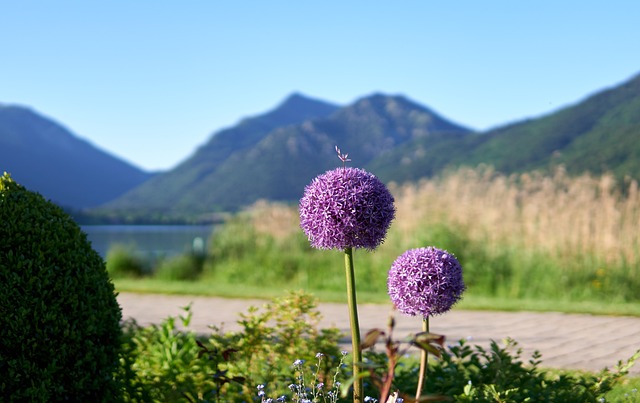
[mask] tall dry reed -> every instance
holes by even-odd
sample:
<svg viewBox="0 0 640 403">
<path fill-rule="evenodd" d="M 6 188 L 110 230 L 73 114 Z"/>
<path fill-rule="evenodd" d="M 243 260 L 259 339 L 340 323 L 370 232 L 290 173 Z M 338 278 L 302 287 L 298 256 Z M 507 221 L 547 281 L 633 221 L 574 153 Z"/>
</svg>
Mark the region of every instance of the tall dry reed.
<svg viewBox="0 0 640 403">
<path fill-rule="evenodd" d="M 542 253 L 555 258 L 561 262 L 590 261 L 603 267 L 585 269 L 604 270 L 613 267 L 626 267 L 626 276 L 638 277 L 637 270 L 640 260 L 640 198 L 637 181 L 627 180 L 624 186 L 618 186 L 613 176 L 607 174 L 597 177 L 586 174 L 571 178 L 561 166 L 551 175 L 536 173 L 526 173 L 507 176 L 487 167 L 463 168 L 436 179 L 424 180 L 419 183 L 393 187 L 397 200 L 398 216 L 396 224 L 408 238 L 420 227 L 447 222 L 464 229 L 472 240 L 483 243 L 487 249 L 495 253 L 506 247 L 517 248 L 523 253 Z"/>
</svg>

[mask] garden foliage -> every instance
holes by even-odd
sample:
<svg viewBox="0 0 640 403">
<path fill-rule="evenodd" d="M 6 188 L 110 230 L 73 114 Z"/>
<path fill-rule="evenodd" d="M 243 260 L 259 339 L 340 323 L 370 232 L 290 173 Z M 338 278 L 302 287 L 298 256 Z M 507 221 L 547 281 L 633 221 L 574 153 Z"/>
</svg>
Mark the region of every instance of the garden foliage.
<svg viewBox="0 0 640 403">
<path fill-rule="evenodd" d="M 122 360 L 122 375 L 126 380 L 126 396 L 129 401 L 143 402 L 149 399 L 156 402 L 179 401 L 216 401 L 233 402 L 251 401 L 255 396 L 256 384 L 267 384 L 270 390 L 284 390 L 295 381 L 291 366 L 295 360 L 312 361 L 317 352 L 323 352 L 327 358 L 321 371 L 322 378 L 329 378 L 329 372 L 337 366 L 341 356 L 338 344 L 340 333 L 335 329 L 318 329 L 320 315 L 316 308 L 315 298 L 303 293 L 293 293 L 277 299 L 261 308 L 253 307 L 238 320 L 239 331 L 225 331 L 221 328 L 213 328 L 210 336 L 199 335 L 188 329 L 191 316 L 190 307 L 186 307 L 184 316 L 167 318 L 163 323 L 144 328 L 130 321 L 125 327 L 125 345 Z"/>
<path fill-rule="evenodd" d="M 274 402 L 285 395 L 287 402 L 303 401 L 303 396 L 313 396 L 321 402 L 352 401 L 344 395 L 336 395 L 332 392 L 350 383 L 350 366 L 343 363 L 344 358 L 339 350 L 340 334 L 336 328 L 318 329 L 319 314 L 314 297 L 304 293 L 290 293 L 260 307 L 252 307 L 238 318 L 239 330 L 229 331 L 214 327 L 210 335 L 199 335 L 188 329 L 192 309 L 186 306 L 184 315 L 178 318 L 170 317 L 160 324 L 144 328 L 130 322 L 125 326 L 126 341 L 122 361 L 121 377 L 126 380 L 125 402 L 265 402 L 269 397 Z M 440 358 L 431 360 L 425 387 L 425 395 L 446 397 L 445 401 L 476 402 L 521 402 L 525 401 L 582 402 L 598 402 L 617 386 L 639 355 L 640 351 L 626 363 L 621 363 L 612 370 L 604 370 L 597 374 L 543 370 L 540 354 L 536 353 L 527 360 L 521 356 L 521 352 L 514 340 L 507 340 L 504 345 L 494 342 L 487 348 L 461 340 L 450 344 L 441 351 Z M 364 352 L 365 368 L 371 368 L 374 373 L 364 378 L 366 396 L 377 398 L 380 392 L 374 379 L 383 377 L 388 371 L 389 362 L 397 362 L 391 390 L 409 401 L 417 383 L 418 361 L 412 347 L 392 360 L 376 346 Z M 318 391 L 318 384 L 323 384 L 323 391 Z M 317 353 L 325 354 L 320 361 Z"/>
</svg>

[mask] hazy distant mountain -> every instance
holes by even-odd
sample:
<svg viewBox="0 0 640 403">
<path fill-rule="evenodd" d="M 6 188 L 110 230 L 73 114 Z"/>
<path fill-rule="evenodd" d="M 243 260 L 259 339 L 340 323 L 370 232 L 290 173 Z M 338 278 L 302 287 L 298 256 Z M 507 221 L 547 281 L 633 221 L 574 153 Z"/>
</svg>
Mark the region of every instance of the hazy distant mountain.
<svg viewBox="0 0 640 403">
<path fill-rule="evenodd" d="M 0 171 L 9 172 L 15 180 L 29 189 L 37 192 L 63 206 L 77 209 L 96 206 L 104 203 L 117 197 L 148 179 L 151 175 L 97 148 L 86 141 L 77 137 L 61 125 L 24 107 L 5 105 L 0 105 Z"/>
<path fill-rule="evenodd" d="M 104 207 L 130 211 L 145 208 L 153 211 L 202 213 L 214 210 L 233 210 L 260 199 L 281 200 L 294 200 L 300 197 L 305 186 L 316 174 L 340 165 L 333 148 L 337 145 L 352 158 L 354 166 L 362 166 L 402 144 L 415 139 L 431 139 L 436 142 L 449 136 L 458 137 L 471 133 L 468 129 L 445 120 L 432 111 L 405 98 L 375 94 L 342 108 L 294 95 L 273 111 L 244 121 L 236 127 L 217 133 L 190 158 L 173 170 L 159 175 Z"/>
</svg>

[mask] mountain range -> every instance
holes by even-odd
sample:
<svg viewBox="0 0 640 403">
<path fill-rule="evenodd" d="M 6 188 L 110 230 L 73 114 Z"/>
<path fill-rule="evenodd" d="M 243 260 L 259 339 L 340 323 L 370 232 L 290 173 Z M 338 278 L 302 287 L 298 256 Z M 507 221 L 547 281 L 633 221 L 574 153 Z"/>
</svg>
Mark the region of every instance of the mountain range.
<svg viewBox="0 0 640 403">
<path fill-rule="evenodd" d="M 213 133 L 207 142 L 172 170 L 151 175 L 121 162 L 120 169 L 133 169 L 128 175 L 114 175 L 121 178 L 130 176 L 131 183 L 123 184 L 109 196 L 105 195 L 99 210 L 137 215 L 197 215 L 220 211 L 232 211 L 261 199 L 295 202 L 300 197 L 306 184 L 316 175 L 340 165 L 334 149 L 336 145 L 352 159 L 351 165 L 368 169 L 386 182 L 404 182 L 432 176 L 450 168 L 488 164 L 505 173 L 544 170 L 562 164 L 571 174 L 612 172 L 619 178 L 629 177 L 640 180 L 640 75 L 620 85 L 600 91 L 576 103 L 535 119 L 528 119 L 479 133 L 449 120 L 434 111 L 403 96 L 372 94 L 343 107 L 297 94 L 292 95 L 270 112 L 245 119 L 232 127 Z M 65 155 L 63 145 L 70 142 L 70 133 L 54 123 L 20 108 L 0 107 L 0 151 L 21 137 L 23 148 L 0 154 L 3 166 L 11 153 L 16 179 L 29 187 L 23 172 L 33 155 Z M 87 179 L 83 184 L 58 168 L 52 160 L 49 164 L 56 178 L 66 178 L 70 188 L 92 193 L 94 187 L 111 187 L 104 179 L 105 168 L 82 172 Z M 40 182 L 31 179 L 34 187 L 41 192 L 53 180 L 40 169 Z M 86 147 L 74 148 L 75 158 L 86 162 L 89 145 L 77 139 Z M 30 124 L 22 123 L 20 119 L 2 117 L 8 113 L 18 116 L 22 114 Z M 82 207 L 94 207 L 94 200 L 75 204 Z M 80 200 L 77 191 L 63 200 Z M 16 164 L 16 155 L 21 156 L 22 165 Z"/>
<path fill-rule="evenodd" d="M 467 129 L 449 122 L 428 109 L 401 97 L 394 97 L 377 94 L 362 99 L 349 106 L 342 108 L 295 94 L 270 113 L 245 120 L 235 127 L 217 133 L 191 157 L 169 172 L 159 175 L 107 205 L 109 209 L 133 211 L 142 205 L 147 211 L 166 211 L 174 213 L 185 211 L 204 213 L 214 210 L 233 210 L 261 199 L 288 201 L 298 199 L 307 183 L 319 173 L 336 166 L 339 161 L 334 150 L 336 145 L 350 152 L 356 165 L 362 166 L 401 144 L 416 138 L 444 136 L 460 136 L 471 132 Z"/>
</svg>

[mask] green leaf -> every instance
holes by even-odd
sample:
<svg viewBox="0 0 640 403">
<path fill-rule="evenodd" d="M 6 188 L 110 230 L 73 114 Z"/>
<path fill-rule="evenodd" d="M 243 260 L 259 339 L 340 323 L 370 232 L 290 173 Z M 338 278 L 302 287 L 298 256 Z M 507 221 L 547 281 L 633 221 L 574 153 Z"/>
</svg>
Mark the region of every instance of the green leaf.
<svg viewBox="0 0 640 403">
<path fill-rule="evenodd" d="M 380 337 L 385 335 L 384 331 L 378 328 L 374 328 L 367 332 L 361 344 L 361 347 L 363 350 L 374 346 L 377 342 Z"/>
</svg>

